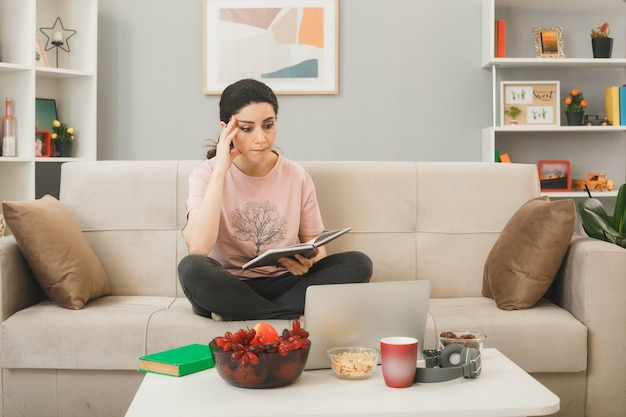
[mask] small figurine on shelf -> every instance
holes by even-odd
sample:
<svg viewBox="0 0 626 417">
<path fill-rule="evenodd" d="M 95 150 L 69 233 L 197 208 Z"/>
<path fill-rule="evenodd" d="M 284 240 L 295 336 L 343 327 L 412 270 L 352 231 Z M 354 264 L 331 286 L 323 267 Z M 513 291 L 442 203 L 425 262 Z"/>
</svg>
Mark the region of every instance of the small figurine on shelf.
<svg viewBox="0 0 626 417">
<path fill-rule="evenodd" d="M 599 115 L 591 115 L 585 114 L 584 116 L 584 120 L 583 124 L 587 126 L 609 126 L 610 124 L 609 120 L 606 117 L 601 119 Z"/>
<path fill-rule="evenodd" d="M 606 180 L 606 174 L 602 173 L 588 173 L 587 180 L 579 179 L 573 179 L 571 182 L 571 186 L 575 191 L 579 191 L 587 189 L 602 192 L 606 190 L 612 191 L 614 187 L 614 180 Z"/>
<path fill-rule="evenodd" d="M 54 120 L 52 124 L 52 128 L 51 139 L 55 146 L 58 157 L 67 157 L 71 156 L 72 149 L 75 138 L 74 133 L 74 129 L 61 122 L 58 120 Z"/>
</svg>

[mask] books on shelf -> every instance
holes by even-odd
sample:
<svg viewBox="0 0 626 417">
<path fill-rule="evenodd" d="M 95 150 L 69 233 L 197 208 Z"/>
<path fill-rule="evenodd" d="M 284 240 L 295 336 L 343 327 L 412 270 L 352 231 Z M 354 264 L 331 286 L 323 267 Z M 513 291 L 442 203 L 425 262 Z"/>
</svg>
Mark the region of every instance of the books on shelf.
<svg viewBox="0 0 626 417">
<path fill-rule="evenodd" d="M 214 366 L 214 362 L 209 345 L 197 344 L 188 345 L 139 357 L 140 362 L 140 366 L 139 370 L 143 372 L 149 372 L 179 377 L 210 368 Z"/>
<path fill-rule="evenodd" d="M 242 266 L 242 269 L 248 269 L 256 267 L 269 266 L 273 266 L 277 265 L 278 259 L 282 257 L 292 257 L 296 254 L 300 254 L 303 256 L 308 258 L 314 254 L 316 249 L 328 243 L 351 230 L 351 227 L 325 232 L 310 241 L 303 243 L 280 248 L 273 248 L 266 251 L 262 254 L 256 257 Z"/>
<path fill-rule="evenodd" d="M 609 121 L 612 126 L 620 126 L 620 87 L 616 86 L 610 86 L 605 89 L 605 107 L 606 117 Z"/>
<path fill-rule="evenodd" d="M 495 47 L 494 52 L 496 58 L 501 58 L 505 57 L 506 45 L 506 20 L 495 20 Z"/>
<path fill-rule="evenodd" d="M 626 126 L 626 84 L 625 84 L 619 88 L 619 117 L 620 125 L 625 126 Z"/>
</svg>

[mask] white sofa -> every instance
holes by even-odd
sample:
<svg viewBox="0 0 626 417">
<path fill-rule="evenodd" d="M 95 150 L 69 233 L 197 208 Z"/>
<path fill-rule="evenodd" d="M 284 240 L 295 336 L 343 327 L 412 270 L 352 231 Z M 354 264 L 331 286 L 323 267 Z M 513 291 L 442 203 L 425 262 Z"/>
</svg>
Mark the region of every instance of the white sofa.
<svg viewBox="0 0 626 417">
<path fill-rule="evenodd" d="M 487 333 L 486 346 L 497 348 L 560 396 L 562 417 L 623 417 L 626 413 L 626 310 L 622 299 L 626 291 L 626 251 L 614 245 L 575 235 L 549 296 L 529 310 L 507 311 L 498 309 L 494 301 L 481 295 L 484 261 L 507 221 L 524 202 L 540 194 L 534 165 L 474 163 L 412 162 L 302 162 L 315 181 L 326 228 L 352 227 L 352 232 L 327 246 L 330 252 L 357 249 L 369 254 L 374 264 L 373 281 L 431 279 L 433 286 L 425 348 L 434 348 L 439 330 L 474 329 Z M 46 299 L 33 277 L 12 236 L 0 238 L 2 410 L 5 416 L 123 416 L 144 375 L 137 370 L 138 356 L 193 342 L 208 343 L 214 336 L 256 324 L 252 322 L 216 322 L 193 314 L 177 280 L 177 263 L 187 252 L 180 232 L 184 224 L 188 174 L 199 161 L 100 161 L 63 164 L 60 199 L 72 214 L 107 271 L 112 294 L 89 302 L 82 310 L 67 310 Z M 271 321 L 279 330 L 288 322 Z"/>
</svg>

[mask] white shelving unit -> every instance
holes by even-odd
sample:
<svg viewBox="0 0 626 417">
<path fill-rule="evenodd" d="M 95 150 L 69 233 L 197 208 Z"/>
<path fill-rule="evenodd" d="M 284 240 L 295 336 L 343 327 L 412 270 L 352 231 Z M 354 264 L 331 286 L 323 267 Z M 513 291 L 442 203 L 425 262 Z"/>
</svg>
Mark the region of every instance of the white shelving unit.
<svg viewBox="0 0 626 417">
<path fill-rule="evenodd" d="M 97 23 L 98 5 L 97 0 L 0 0 L 0 101 L 3 105 L 5 98 L 13 98 L 17 124 L 17 157 L 0 157 L 0 200 L 30 200 L 45 194 L 58 192 L 58 173 L 63 162 L 79 159 L 97 159 Z M 59 118 L 75 129 L 76 135 L 72 157 L 68 158 L 48 157 L 35 157 L 35 98 L 55 99 Z M 69 41 L 70 53 L 59 51 L 58 69 L 54 50 L 46 51 L 49 67 L 35 66 L 35 51 L 36 37 L 40 36 L 45 46 L 46 38 L 38 29 L 52 27 L 57 17 L 61 18 L 65 29 L 72 29 L 78 31 Z"/>
<path fill-rule="evenodd" d="M 572 178 L 586 178 L 588 172 L 602 172 L 615 182 L 615 190 L 611 192 L 593 192 L 593 197 L 615 197 L 620 185 L 626 182 L 626 126 L 589 127 L 585 126 L 575 127 L 566 125 L 563 101 L 571 89 L 575 88 L 583 92 L 589 104 L 586 113 L 605 117 L 604 89 L 609 86 L 626 84 L 626 3 L 622 0 L 599 0 L 592 2 L 580 0 L 483 0 L 483 26 L 482 67 L 492 72 L 492 125 L 482 130 L 482 160 L 488 162 L 494 162 L 496 150 L 510 155 L 513 162 L 536 163 L 540 160 L 570 160 Z M 500 81 L 560 81 L 561 121 L 560 126 L 538 127 L 502 125 L 500 118 Z M 562 26 L 565 58 L 535 58 L 533 26 L 548 27 Z M 614 41 L 612 59 L 593 59 L 591 49 L 590 32 L 605 22 L 609 22 Z M 494 58 L 495 19 L 506 20 L 506 58 Z M 585 192 L 553 192 L 545 194 L 556 197 L 585 197 Z"/>
</svg>

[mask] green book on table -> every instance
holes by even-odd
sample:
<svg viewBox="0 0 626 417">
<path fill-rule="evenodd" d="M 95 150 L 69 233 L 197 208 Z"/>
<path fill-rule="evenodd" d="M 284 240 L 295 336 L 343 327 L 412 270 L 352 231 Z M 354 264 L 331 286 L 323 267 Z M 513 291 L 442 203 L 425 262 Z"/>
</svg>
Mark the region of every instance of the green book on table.
<svg viewBox="0 0 626 417">
<path fill-rule="evenodd" d="M 140 362 L 140 366 L 139 370 L 143 372 L 149 372 L 180 377 L 189 374 L 210 368 L 214 366 L 214 362 L 211 350 L 208 345 L 198 344 L 192 344 L 139 357 Z"/>
</svg>

